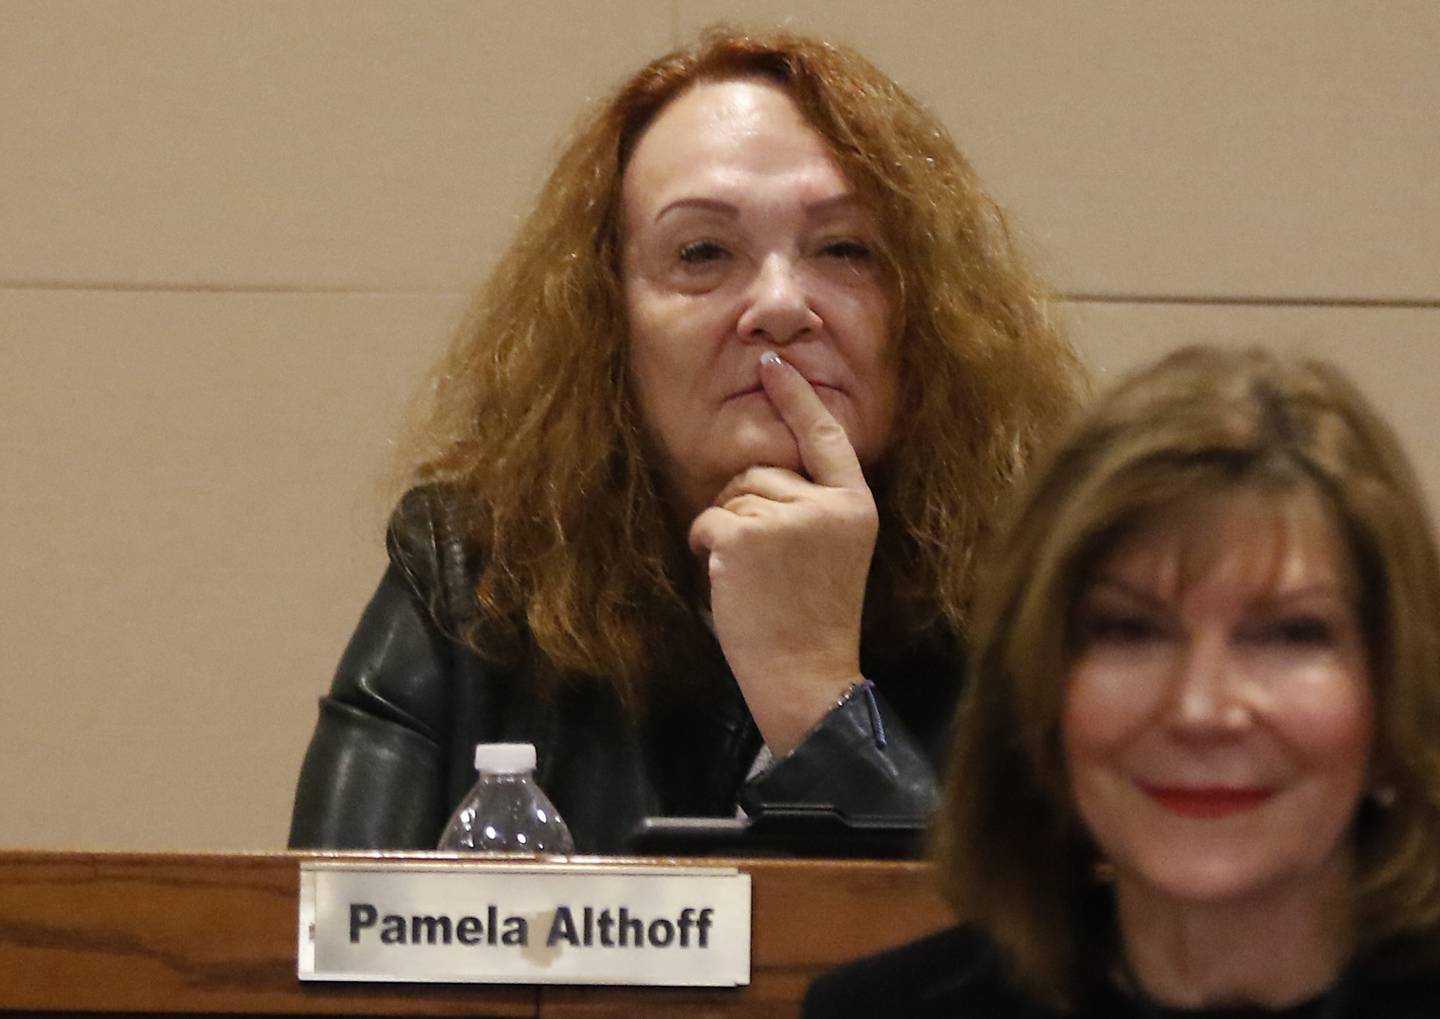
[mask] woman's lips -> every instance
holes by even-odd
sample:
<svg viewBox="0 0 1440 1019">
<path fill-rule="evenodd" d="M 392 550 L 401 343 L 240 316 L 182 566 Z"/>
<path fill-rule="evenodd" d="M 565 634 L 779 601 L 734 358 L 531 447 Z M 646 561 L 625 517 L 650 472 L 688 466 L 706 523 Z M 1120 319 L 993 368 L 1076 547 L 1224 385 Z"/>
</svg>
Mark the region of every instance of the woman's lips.
<svg viewBox="0 0 1440 1019">
<path fill-rule="evenodd" d="M 1274 789 L 1265 787 L 1196 786 L 1162 786 L 1141 784 L 1141 789 L 1162 808 L 1182 816 L 1198 818 L 1220 818 L 1253 809 L 1261 805 L 1273 795 Z"/>
<path fill-rule="evenodd" d="M 764 394 L 763 386 L 757 382 L 747 387 L 733 391 L 724 397 L 725 401 L 736 400 L 745 397 Z M 842 392 L 840 387 L 826 382 L 806 379 L 817 393 L 822 393 L 826 391 Z"/>
</svg>

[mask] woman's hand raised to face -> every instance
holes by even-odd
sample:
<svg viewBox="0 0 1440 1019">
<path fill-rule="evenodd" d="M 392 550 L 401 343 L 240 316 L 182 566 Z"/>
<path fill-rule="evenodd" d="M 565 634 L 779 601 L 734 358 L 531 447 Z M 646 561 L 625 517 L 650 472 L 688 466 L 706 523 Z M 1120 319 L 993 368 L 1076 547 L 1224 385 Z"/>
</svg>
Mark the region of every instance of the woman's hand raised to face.
<svg viewBox="0 0 1440 1019">
<path fill-rule="evenodd" d="M 760 377 L 766 395 L 795 438 L 806 477 L 781 467 L 753 466 L 734 477 L 692 524 L 689 534 L 690 548 L 707 559 L 711 606 L 717 638 L 766 743 L 777 758 L 789 752 L 861 677 L 859 666 L 860 628 L 866 583 L 878 528 L 878 512 L 855 452 L 844 431 L 803 376 L 778 356 L 768 352 L 761 359 Z"/>
</svg>

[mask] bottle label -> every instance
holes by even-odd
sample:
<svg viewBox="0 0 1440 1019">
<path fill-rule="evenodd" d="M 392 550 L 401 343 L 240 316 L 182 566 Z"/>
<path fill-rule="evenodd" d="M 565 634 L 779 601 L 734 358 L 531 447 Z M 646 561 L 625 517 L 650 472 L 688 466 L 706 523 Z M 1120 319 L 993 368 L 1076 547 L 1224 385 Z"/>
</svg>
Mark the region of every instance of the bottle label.
<svg viewBox="0 0 1440 1019">
<path fill-rule="evenodd" d="M 297 974 L 302 980 L 652 985 L 657 986 L 737 986 L 750 981 L 751 876 L 726 867 L 663 867 L 591 863 L 483 862 L 468 861 L 301 861 Z"/>
</svg>

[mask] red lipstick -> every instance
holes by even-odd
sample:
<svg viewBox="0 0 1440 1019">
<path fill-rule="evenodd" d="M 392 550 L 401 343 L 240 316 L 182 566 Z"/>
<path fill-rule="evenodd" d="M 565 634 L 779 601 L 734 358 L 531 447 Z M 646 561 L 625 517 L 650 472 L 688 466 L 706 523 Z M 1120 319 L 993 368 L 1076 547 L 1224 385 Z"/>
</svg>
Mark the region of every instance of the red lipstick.
<svg viewBox="0 0 1440 1019">
<path fill-rule="evenodd" d="M 1274 789 L 1259 787 L 1204 786 L 1187 786 L 1183 787 L 1142 785 L 1142 790 L 1164 809 L 1182 816 L 1206 819 L 1222 818 L 1258 807 L 1273 794 Z"/>
</svg>

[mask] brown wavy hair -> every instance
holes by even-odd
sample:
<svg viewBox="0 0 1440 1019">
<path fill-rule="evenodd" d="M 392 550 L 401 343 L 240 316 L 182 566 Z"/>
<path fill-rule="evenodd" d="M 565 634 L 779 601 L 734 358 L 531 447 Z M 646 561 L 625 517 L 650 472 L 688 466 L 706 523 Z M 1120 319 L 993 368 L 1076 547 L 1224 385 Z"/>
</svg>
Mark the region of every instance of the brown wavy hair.
<svg viewBox="0 0 1440 1019">
<path fill-rule="evenodd" d="M 871 203 L 881 226 L 880 254 L 895 301 L 901 387 L 900 410 L 886 455 L 869 472 L 882 520 L 865 612 L 866 638 L 894 650 L 914 641 L 955 645 L 967 618 L 974 549 L 986 531 L 997 499 L 1074 405 L 1083 386 L 1077 358 L 1050 318 L 1048 294 L 1017 255 L 1006 222 L 939 121 L 888 77 L 850 49 L 799 36 L 710 29 L 694 45 L 652 61 L 584 116 L 518 234 L 477 296 L 434 377 L 415 480 L 448 482 L 479 568 L 475 622 L 465 637 L 494 658 L 525 653 L 528 641 L 541 685 L 561 676 L 591 676 L 613 683 L 627 704 L 641 703 L 654 677 L 677 669 L 673 648 L 705 644 L 694 565 L 683 540 L 688 521 L 676 520 L 662 498 L 654 454 L 628 382 L 625 305 L 621 272 L 621 181 L 629 157 L 645 128 L 677 96 L 696 83 L 758 76 L 784 89 L 828 146 L 847 179 Z"/>
<path fill-rule="evenodd" d="M 1105 395 L 1025 481 L 987 559 L 982 594 L 977 598 L 970 689 L 960 711 L 943 805 L 935 827 L 937 871 L 959 916 L 984 928 L 999 945 L 1018 983 L 1038 999 L 1065 1006 L 1085 984 L 1105 979 L 1119 949 L 1108 890 L 1096 881 L 1097 852 L 1073 805 L 1059 731 L 1065 680 L 1076 650 L 1074 611 L 1094 573 L 1120 541 L 1170 506 L 1240 490 L 1270 492 L 1279 500 L 1300 489 L 1312 490 L 1335 516 L 1359 581 L 1358 600 L 1376 706 L 1371 775 L 1397 792 L 1392 806 L 1366 800 L 1355 819 L 1356 865 L 1352 892 L 1357 951 L 1378 963 L 1419 948 L 1433 966 L 1440 917 L 1440 570 L 1431 522 L 1418 482 L 1393 432 L 1346 377 L 1323 362 L 1290 360 L 1262 350 L 1225 351 L 1200 347 L 1179 351 Z"/>
</svg>

